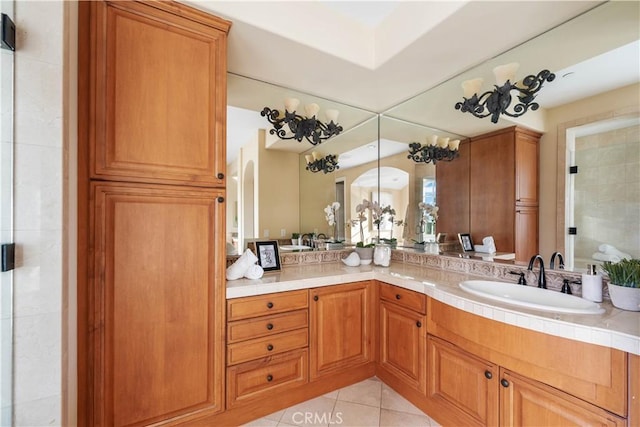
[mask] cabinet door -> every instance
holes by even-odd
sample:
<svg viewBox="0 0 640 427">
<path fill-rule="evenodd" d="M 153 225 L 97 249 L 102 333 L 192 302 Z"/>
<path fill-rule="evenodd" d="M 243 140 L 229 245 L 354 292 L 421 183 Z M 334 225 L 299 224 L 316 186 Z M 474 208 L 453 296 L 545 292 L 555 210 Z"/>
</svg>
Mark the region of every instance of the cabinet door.
<svg viewBox="0 0 640 427">
<path fill-rule="evenodd" d="M 515 259 L 518 261 L 528 261 L 534 255 L 538 253 L 538 244 L 539 212 L 538 207 L 525 207 L 517 206 L 515 213 Z"/>
<path fill-rule="evenodd" d="M 443 420 L 448 419 L 450 424 L 459 425 L 496 426 L 498 421 L 498 366 L 478 358 L 458 348 L 447 342 L 429 335 L 427 341 L 428 354 L 427 396 L 434 407 L 440 410 Z"/>
<path fill-rule="evenodd" d="M 223 332 L 224 322 L 224 240 L 220 235 L 224 227 L 223 191 L 135 184 L 93 183 L 91 187 L 92 204 L 91 221 L 95 237 L 93 246 L 94 260 L 89 302 L 91 359 L 93 388 L 90 400 L 94 409 L 91 425 L 119 426 L 147 424 L 162 421 L 216 413 L 223 409 L 224 356 Z"/>
<path fill-rule="evenodd" d="M 379 364 L 381 368 L 386 370 L 406 384 L 425 394 L 426 390 L 426 316 L 400 307 L 391 303 L 380 301 L 380 324 L 379 337 L 380 349 Z"/>
<path fill-rule="evenodd" d="M 373 295 L 370 282 L 360 282 L 356 283 L 313 289 L 310 292 L 310 378 L 314 379 L 372 361 L 372 347 L 374 314 Z"/>
<path fill-rule="evenodd" d="M 538 156 L 538 144 L 539 136 L 519 131 L 516 132 L 515 149 L 515 156 L 516 202 L 520 205 L 538 205 L 538 167 L 539 163 Z"/>
<path fill-rule="evenodd" d="M 626 421 L 606 411 L 546 385 L 525 378 L 507 371 L 503 371 L 500 376 L 500 403 L 501 409 L 500 426 L 546 426 L 550 427 L 581 426 L 626 426 Z"/>
<path fill-rule="evenodd" d="M 195 12 L 183 6 L 174 6 L 171 13 L 165 10 L 169 5 L 155 5 L 130 1 L 91 2 L 92 35 L 90 116 L 94 124 L 90 137 L 90 178 L 223 187 L 226 162 L 225 151 L 226 93 L 226 33 L 229 23 L 220 19 Z"/>
<path fill-rule="evenodd" d="M 470 229 L 474 241 L 479 242 L 486 236 L 493 236 L 498 252 L 514 252 L 514 244 L 515 173 L 514 159 L 515 153 L 513 132 L 501 132 L 471 141 L 470 184 Z"/>
<path fill-rule="evenodd" d="M 437 188 L 436 197 L 436 203 L 440 208 L 439 212 L 441 213 L 436 223 L 436 231 L 439 233 L 447 233 L 454 236 L 458 233 L 466 233 L 470 231 L 469 217 L 470 211 L 469 188 L 470 144 L 464 141 L 459 148 L 459 157 L 450 162 L 443 161 L 438 163 L 436 167 L 436 184 Z"/>
</svg>

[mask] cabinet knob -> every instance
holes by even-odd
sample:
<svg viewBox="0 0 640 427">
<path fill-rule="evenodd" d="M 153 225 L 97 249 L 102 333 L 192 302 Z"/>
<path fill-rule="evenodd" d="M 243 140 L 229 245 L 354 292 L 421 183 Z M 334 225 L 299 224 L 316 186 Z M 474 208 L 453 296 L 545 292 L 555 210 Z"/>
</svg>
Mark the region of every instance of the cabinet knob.
<svg viewBox="0 0 640 427">
<path fill-rule="evenodd" d="M 313 298 L 314 301 L 318 301 L 319 298 L 316 294 Z"/>
<path fill-rule="evenodd" d="M 492 379 L 492 373 L 488 370 L 487 369 L 484 373 L 485 377 L 488 379 Z"/>
<path fill-rule="evenodd" d="M 273 380 L 273 376 L 270 374 L 268 374 L 266 378 L 268 382 L 271 382 Z"/>
<path fill-rule="evenodd" d="M 500 382 L 502 386 L 506 388 L 509 387 L 510 384 L 509 381 L 503 378 Z"/>
<path fill-rule="evenodd" d="M 395 297 L 398 301 L 399 300 L 401 299 L 401 295 L 400 294 L 396 294 Z"/>
<path fill-rule="evenodd" d="M 217 176 L 218 179 L 224 179 L 224 176 L 226 176 L 222 173 L 218 173 Z"/>
<path fill-rule="evenodd" d="M 224 202 L 225 198 L 224 200 L 224 197 L 220 196 L 217 198 L 217 201 L 221 203 Z"/>
<path fill-rule="evenodd" d="M 266 306 L 270 309 L 273 308 L 274 304 L 272 302 L 268 302 Z"/>
<path fill-rule="evenodd" d="M 268 323 L 266 326 L 266 327 L 268 330 L 272 330 L 274 326 L 272 325 L 274 324 Z"/>
<path fill-rule="evenodd" d="M 270 351 L 272 351 L 274 348 L 274 346 L 270 344 L 267 346 L 267 350 Z"/>
<path fill-rule="evenodd" d="M 422 325 L 423 324 L 419 321 L 418 322 L 417 320 L 416 325 L 419 329 Z"/>
</svg>

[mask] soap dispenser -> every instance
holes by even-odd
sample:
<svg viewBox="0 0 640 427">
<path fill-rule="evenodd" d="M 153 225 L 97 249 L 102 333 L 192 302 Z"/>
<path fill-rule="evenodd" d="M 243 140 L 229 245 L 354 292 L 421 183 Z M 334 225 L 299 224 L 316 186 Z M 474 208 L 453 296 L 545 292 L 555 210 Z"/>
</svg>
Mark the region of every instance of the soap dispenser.
<svg viewBox="0 0 640 427">
<path fill-rule="evenodd" d="M 596 265 L 592 264 L 587 264 L 587 272 L 582 274 L 582 298 L 595 302 L 602 302 L 602 286 L 603 288 L 602 276 L 596 272 Z"/>
</svg>

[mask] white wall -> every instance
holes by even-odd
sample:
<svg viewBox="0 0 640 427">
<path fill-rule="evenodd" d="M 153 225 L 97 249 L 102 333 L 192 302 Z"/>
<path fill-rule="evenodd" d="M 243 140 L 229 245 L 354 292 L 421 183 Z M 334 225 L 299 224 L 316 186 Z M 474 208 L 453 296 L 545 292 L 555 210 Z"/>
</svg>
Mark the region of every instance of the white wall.
<svg viewBox="0 0 640 427">
<path fill-rule="evenodd" d="M 63 262 L 64 204 L 63 175 L 65 154 L 63 133 L 64 23 L 65 3 L 61 1 L 16 1 L 15 21 L 17 28 L 17 49 L 15 55 L 15 240 L 17 244 L 17 266 L 14 277 L 14 423 L 19 426 L 62 425 L 63 299 Z"/>
</svg>

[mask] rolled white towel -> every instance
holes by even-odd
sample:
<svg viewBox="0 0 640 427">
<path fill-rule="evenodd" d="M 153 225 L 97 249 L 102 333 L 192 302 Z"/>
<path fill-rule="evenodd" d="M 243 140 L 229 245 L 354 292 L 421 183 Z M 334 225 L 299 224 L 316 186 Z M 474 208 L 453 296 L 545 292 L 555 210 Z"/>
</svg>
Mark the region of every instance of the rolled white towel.
<svg viewBox="0 0 640 427">
<path fill-rule="evenodd" d="M 632 257 L 631 255 L 623 252 L 619 250 L 615 247 L 611 245 L 607 244 L 601 244 L 598 248 L 600 252 L 609 255 L 613 255 L 618 257 L 622 259 L 631 259 Z"/>
<path fill-rule="evenodd" d="M 595 252 L 592 256 L 593 259 L 600 261 L 609 261 L 615 263 L 619 262 L 621 259 L 619 256 L 600 252 Z"/>
<path fill-rule="evenodd" d="M 245 274 L 248 269 L 258 261 L 258 259 L 253 253 L 250 249 L 246 249 L 246 250 L 240 257 L 236 262 L 227 268 L 226 273 L 226 280 L 236 280 L 242 278 Z"/>
<path fill-rule="evenodd" d="M 263 276 L 264 272 L 263 268 L 259 265 L 255 264 L 251 266 L 250 266 L 248 270 L 245 272 L 244 277 L 248 279 L 254 280 L 259 279 Z"/>
<path fill-rule="evenodd" d="M 481 245 L 475 245 L 474 250 L 476 252 L 487 253 L 491 254 L 496 252 L 496 248 L 494 240 L 492 236 L 488 236 L 483 238 L 483 244 Z"/>
</svg>

